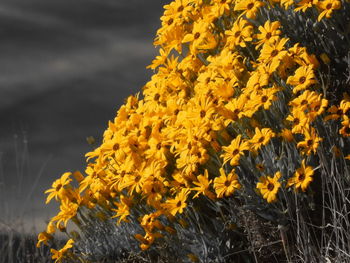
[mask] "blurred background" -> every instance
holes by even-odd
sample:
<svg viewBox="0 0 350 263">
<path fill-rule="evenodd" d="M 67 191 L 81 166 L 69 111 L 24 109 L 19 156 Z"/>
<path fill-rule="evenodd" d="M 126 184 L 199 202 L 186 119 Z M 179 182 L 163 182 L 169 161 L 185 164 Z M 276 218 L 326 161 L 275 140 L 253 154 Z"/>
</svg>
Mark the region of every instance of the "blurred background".
<svg viewBox="0 0 350 263">
<path fill-rule="evenodd" d="M 153 42 L 163 9 L 163 5 L 169 2 L 164 0 L 30 0 L 2 0 L 0 4 L 0 167 L 0 227 L 21 226 L 26 231 L 44 231 L 46 221 L 57 213 L 57 206 L 53 203 L 45 207 L 46 196 L 43 192 L 65 171 L 85 170 L 85 153 L 92 149 L 85 139 L 89 136 L 95 137 L 98 145 L 109 120 L 113 120 L 114 116 L 126 97 L 140 90 L 153 73 L 144 67 L 150 64 L 156 53 Z"/>
</svg>

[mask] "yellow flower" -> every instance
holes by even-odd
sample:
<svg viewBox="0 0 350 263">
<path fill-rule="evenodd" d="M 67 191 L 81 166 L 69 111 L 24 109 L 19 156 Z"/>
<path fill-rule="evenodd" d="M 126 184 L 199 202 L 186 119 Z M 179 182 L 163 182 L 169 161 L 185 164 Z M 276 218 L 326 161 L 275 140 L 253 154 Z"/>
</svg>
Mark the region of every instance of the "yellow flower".
<svg viewBox="0 0 350 263">
<path fill-rule="evenodd" d="M 289 102 L 289 105 L 293 106 L 293 107 L 303 111 L 307 109 L 309 105 L 310 105 L 315 102 L 319 99 L 319 94 L 316 93 L 316 92 L 308 90 L 305 90 L 303 93 L 296 98 Z"/>
<path fill-rule="evenodd" d="M 65 227 L 66 227 L 68 220 L 76 216 L 79 206 L 75 203 L 71 202 L 67 199 L 61 200 L 60 211 L 56 216 L 52 218 L 52 221 L 57 221 L 56 225 L 57 227 L 59 226 L 61 222 L 63 222 Z"/>
<path fill-rule="evenodd" d="M 227 176 L 223 168 L 220 168 L 220 176 L 215 178 L 214 181 L 214 187 L 216 194 L 218 198 L 227 197 L 233 194 L 236 189 L 240 189 L 241 187 L 240 183 L 238 181 L 238 177 L 234 170 L 232 170 Z"/>
<path fill-rule="evenodd" d="M 259 178 L 260 182 L 258 182 L 256 187 L 260 192 L 264 199 L 266 199 L 268 203 L 270 203 L 276 201 L 278 191 L 281 186 L 281 184 L 277 181 L 281 178 L 281 174 L 280 172 L 276 172 L 274 176 L 275 177 L 266 176 L 262 176 Z"/>
<path fill-rule="evenodd" d="M 279 31 L 280 26 L 280 22 L 278 21 L 273 22 L 269 21 L 266 21 L 264 25 L 265 26 L 259 26 L 258 30 L 261 32 L 256 35 L 256 39 L 258 40 L 256 44 L 257 44 L 256 49 L 257 49 L 262 45 L 266 43 L 272 43 L 278 40 L 281 33 L 280 29 Z"/>
<path fill-rule="evenodd" d="M 58 179 L 52 184 L 52 188 L 45 191 L 45 193 L 49 193 L 49 194 L 46 200 L 46 204 L 47 204 L 52 200 L 50 199 L 55 198 L 56 200 L 61 199 L 61 195 L 62 197 L 64 190 L 65 192 L 64 186 L 69 185 L 69 183 L 73 180 L 69 178 L 72 173 L 68 172 L 66 172 Z"/>
<path fill-rule="evenodd" d="M 238 165 L 239 161 L 241 155 L 243 155 L 245 150 L 249 150 L 249 145 L 248 141 L 244 140 L 241 140 L 242 135 L 238 135 L 234 140 L 232 140 L 230 145 L 225 147 L 224 145 L 222 148 L 225 152 L 220 156 L 222 157 L 224 162 L 223 164 L 230 162 L 230 166 L 234 166 Z"/>
<path fill-rule="evenodd" d="M 239 1 L 236 1 L 236 4 L 234 8 L 234 11 L 244 11 L 240 14 L 242 15 L 246 15 L 246 17 L 250 19 L 254 19 L 256 16 L 256 14 L 260 8 L 261 7 L 264 5 L 263 2 L 261 2 L 257 0 L 243 0 Z"/>
<path fill-rule="evenodd" d="M 303 153 L 307 155 L 311 155 L 312 151 L 315 154 L 319 145 L 319 142 L 322 141 L 322 138 L 318 137 L 314 128 L 311 128 L 311 131 L 307 130 L 304 133 L 304 137 L 305 135 L 304 141 L 302 141 L 297 144 L 297 148 L 303 148 L 302 151 Z"/>
<path fill-rule="evenodd" d="M 186 188 L 183 188 L 175 197 L 174 199 L 169 199 L 162 205 L 164 209 L 166 209 L 170 214 L 174 216 L 178 213 L 182 214 L 184 210 L 187 206 L 186 200 L 190 192 L 190 190 Z"/>
<path fill-rule="evenodd" d="M 283 49 L 288 40 L 287 38 L 281 38 L 283 39 L 279 39 L 272 43 L 265 43 L 262 48 L 261 51 L 260 55 L 258 59 L 261 62 L 266 64 L 270 67 L 269 72 L 273 72 L 277 69 L 281 62 L 284 58 L 286 56 L 287 52 L 287 51 Z"/>
<path fill-rule="evenodd" d="M 131 198 L 126 197 L 122 195 L 120 197 L 120 202 L 114 202 L 114 206 L 115 204 L 117 207 L 117 209 L 112 209 L 110 210 L 116 212 L 116 214 L 111 218 L 115 218 L 118 217 L 118 225 L 122 221 L 128 222 L 127 218 L 130 214 L 130 209 L 133 203 L 132 202 Z"/>
<path fill-rule="evenodd" d="M 58 262 L 62 262 L 62 261 L 65 257 L 69 249 L 73 247 L 74 241 L 73 239 L 69 239 L 65 245 L 64 247 L 59 250 L 52 249 L 50 250 L 53 255 L 52 254 L 52 259 L 55 259 L 55 263 Z"/>
<path fill-rule="evenodd" d="M 309 128 L 309 120 L 305 113 L 297 108 L 295 109 L 293 109 L 292 114 L 288 115 L 289 116 L 285 119 L 292 122 L 292 133 L 302 133 Z"/>
<path fill-rule="evenodd" d="M 308 65 L 310 66 L 302 66 L 300 67 L 296 70 L 294 75 L 289 77 L 287 80 L 287 84 L 294 86 L 293 91 L 293 93 L 297 93 L 298 91 L 303 90 L 307 88 L 311 85 L 317 83 L 312 65 Z"/>
<path fill-rule="evenodd" d="M 193 182 L 197 187 L 190 189 L 198 192 L 192 197 L 194 198 L 198 197 L 201 194 L 205 195 L 212 199 L 215 199 L 215 195 L 209 190 L 210 185 L 212 182 L 212 180 L 209 180 L 208 177 L 208 170 L 206 169 L 205 168 L 204 175 L 201 175 L 197 176 L 197 180 L 199 181 L 193 181 Z"/>
<path fill-rule="evenodd" d="M 310 166 L 305 166 L 305 160 L 303 160 L 300 168 L 298 168 L 293 177 L 288 180 L 286 187 L 294 186 L 295 190 L 301 189 L 305 192 L 310 183 L 313 181 L 313 176 L 314 172 L 312 167 Z"/>
<path fill-rule="evenodd" d="M 344 115 L 343 118 L 343 120 L 341 124 L 342 124 L 342 128 L 339 130 L 339 134 L 340 134 L 345 137 L 350 137 L 350 120 L 348 116 L 346 115 Z"/>
<path fill-rule="evenodd" d="M 300 1 L 297 5 L 299 7 L 295 8 L 295 11 L 299 11 L 302 10 L 304 12 L 309 8 L 313 7 L 314 4 L 315 6 L 318 2 L 318 0 L 304 0 Z"/>
<path fill-rule="evenodd" d="M 284 128 L 285 129 L 282 129 L 281 133 L 277 134 L 281 137 L 286 141 L 288 142 L 292 142 L 294 139 L 294 137 L 292 131 L 288 129 Z"/>
<path fill-rule="evenodd" d="M 341 2 L 338 0 L 323 0 L 325 1 L 318 2 L 317 6 L 322 10 L 318 17 L 318 21 L 320 21 L 323 17 L 330 18 L 333 11 L 341 8 Z"/>
<path fill-rule="evenodd" d="M 249 140 L 250 146 L 253 151 L 258 151 L 263 145 L 267 145 L 271 138 L 275 136 L 275 135 L 270 128 L 264 128 L 260 130 L 259 128 L 255 128 L 255 133 L 252 139 Z"/>
<path fill-rule="evenodd" d="M 53 237 L 53 236 L 45 231 L 40 233 L 39 233 L 38 237 L 38 241 L 36 245 L 36 247 L 40 248 L 41 243 L 43 243 L 48 246 L 48 241 L 54 238 Z"/>
<path fill-rule="evenodd" d="M 253 28 L 245 19 L 241 18 L 239 18 L 233 25 L 232 29 L 230 30 L 225 31 L 225 35 L 228 36 L 227 39 L 226 45 L 227 45 L 231 48 L 235 47 L 236 46 L 246 47 L 246 43 L 244 42 L 252 41 L 252 32 Z"/>
</svg>

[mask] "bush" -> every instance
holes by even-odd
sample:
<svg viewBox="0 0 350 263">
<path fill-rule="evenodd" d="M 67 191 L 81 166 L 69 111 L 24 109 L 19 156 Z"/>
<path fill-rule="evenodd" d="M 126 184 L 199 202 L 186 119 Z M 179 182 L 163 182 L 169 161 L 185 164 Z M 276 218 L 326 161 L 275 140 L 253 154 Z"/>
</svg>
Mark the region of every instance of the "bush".
<svg viewBox="0 0 350 263">
<path fill-rule="evenodd" d="M 47 202 L 54 198 L 61 204 L 59 213 L 51 219 L 48 229 L 39 235 L 39 243 L 50 241 L 56 229 L 66 232 L 70 240 L 61 250 L 52 250 L 55 261 L 73 260 L 92 261 L 125 260 L 130 257 L 158 262 L 346 262 L 350 258 L 349 175 L 350 98 L 347 93 L 350 83 L 350 1 L 326 0 L 265 0 L 175 0 L 166 6 L 155 41 L 160 53 L 149 66 L 155 73 L 140 93 L 128 98 L 106 130 L 102 144 L 93 151 L 86 154 L 88 163 L 84 176 L 80 172 L 66 173 L 51 186 Z M 79 230 L 70 232 L 66 230 L 68 222 L 74 223 Z"/>
</svg>

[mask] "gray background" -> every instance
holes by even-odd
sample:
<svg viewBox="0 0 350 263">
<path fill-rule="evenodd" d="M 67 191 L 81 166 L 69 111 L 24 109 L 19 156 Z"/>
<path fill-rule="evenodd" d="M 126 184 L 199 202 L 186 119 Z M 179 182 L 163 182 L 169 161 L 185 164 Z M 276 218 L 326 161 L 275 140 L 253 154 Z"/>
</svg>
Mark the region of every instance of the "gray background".
<svg viewBox="0 0 350 263">
<path fill-rule="evenodd" d="M 53 201 L 48 207 L 44 205 L 46 197 L 43 192 L 50 187 L 53 181 L 66 171 L 84 170 L 85 164 L 84 154 L 93 148 L 86 143 L 86 137 L 95 136 L 98 144 L 109 120 L 113 120 L 116 112 L 127 96 L 140 90 L 153 73 L 145 68 L 157 53 L 152 43 L 157 29 L 160 25 L 160 16 L 163 11 L 163 5 L 170 1 L 137 0 L 2 0 L 0 5 L 0 227 L 24 227 L 25 231 L 33 229 L 42 230 L 47 219 L 56 214 L 57 208 Z"/>
</svg>

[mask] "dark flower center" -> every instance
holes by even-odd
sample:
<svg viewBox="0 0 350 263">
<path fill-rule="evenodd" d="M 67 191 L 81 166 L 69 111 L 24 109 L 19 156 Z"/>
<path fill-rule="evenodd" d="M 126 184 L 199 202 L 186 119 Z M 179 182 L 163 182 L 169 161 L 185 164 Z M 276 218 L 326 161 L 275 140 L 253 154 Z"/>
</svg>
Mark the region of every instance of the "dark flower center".
<svg viewBox="0 0 350 263">
<path fill-rule="evenodd" d="M 272 191 L 274 188 L 274 184 L 270 183 L 267 185 L 267 189 L 270 191 Z"/>
</svg>

